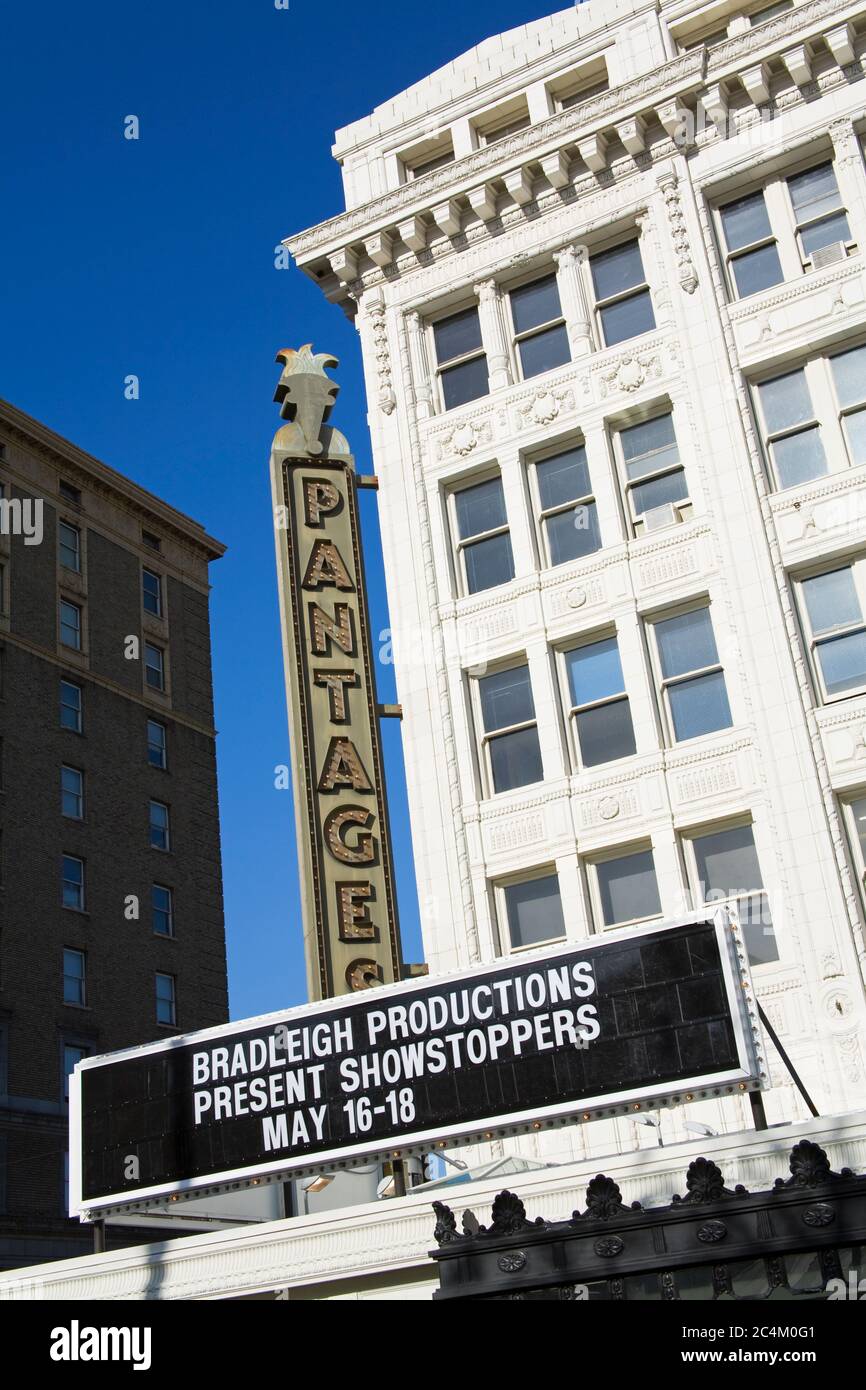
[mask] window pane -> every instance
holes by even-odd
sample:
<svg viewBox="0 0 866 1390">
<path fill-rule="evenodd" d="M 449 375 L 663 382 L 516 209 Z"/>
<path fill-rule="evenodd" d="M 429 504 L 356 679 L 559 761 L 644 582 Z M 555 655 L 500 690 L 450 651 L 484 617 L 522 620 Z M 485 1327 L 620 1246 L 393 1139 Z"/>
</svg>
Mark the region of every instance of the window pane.
<svg viewBox="0 0 866 1390">
<path fill-rule="evenodd" d="M 816 635 L 862 621 L 862 612 L 851 567 L 846 567 L 804 580 L 803 591 L 812 632 Z"/>
<path fill-rule="evenodd" d="M 519 334 L 559 318 L 562 314 L 556 276 L 552 274 L 531 284 L 513 290 L 510 295 L 511 305 L 515 331 Z"/>
<path fill-rule="evenodd" d="M 80 571 L 80 534 L 77 528 L 61 521 L 59 525 L 59 539 L 60 561 L 63 566 L 76 571 Z"/>
<path fill-rule="evenodd" d="M 655 329 L 655 322 L 649 290 L 645 290 L 633 296 L 602 309 L 601 317 L 605 343 L 608 346 Z"/>
<path fill-rule="evenodd" d="M 601 545 L 596 506 L 593 502 L 553 515 L 545 520 L 551 562 L 553 566 L 596 552 Z"/>
<path fill-rule="evenodd" d="M 153 688 L 164 689 L 163 652 L 159 649 L 146 642 L 145 647 L 145 672 L 147 684 Z"/>
<path fill-rule="evenodd" d="M 451 409 L 488 394 L 488 377 L 486 356 L 482 355 L 445 370 L 441 374 L 443 397 L 445 409 Z"/>
<path fill-rule="evenodd" d="M 617 859 L 600 862 L 596 867 L 604 923 L 609 926 L 659 914 L 661 908 L 651 849 Z"/>
<path fill-rule="evenodd" d="M 788 488 L 826 474 L 827 464 L 819 427 L 816 426 L 773 442 L 771 450 L 781 489 Z"/>
<path fill-rule="evenodd" d="M 635 514 L 640 515 L 653 508 L 669 503 L 681 502 L 689 497 L 684 469 L 680 468 L 673 472 L 640 484 L 630 489 Z"/>
<path fill-rule="evenodd" d="M 749 960 L 752 965 L 771 963 L 779 959 L 778 947 L 767 895 L 762 893 L 739 899 L 737 905 L 743 934 Z"/>
<path fill-rule="evenodd" d="M 822 642 L 817 649 L 828 695 L 833 695 L 866 684 L 866 632 L 860 631 Z"/>
<path fill-rule="evenodd" d="M 596 300 L 604 300 L 643 283 L 645 279 L 638 240 L 634 240 L 625 244 L 591 257 L 590 265 Z"/>
<path fill-rule="evenodd" d="M 513 733 L 495 736 L 489 743 L 494 790 L 498 793 L 543 780 L 543 771 L 537 729 L 533 726 Z"/>
<path fill-rule="evenodd" d="M 678 742 L 731 726 L 732 722 L 723 672 L 714 672 L 670 687 L 668 692 L 675 737 Z"/>
<path fill-rule="evenodd" d="M 866 463 L 866 408 L 844 417 L 844 425 L 848 441 L 852 464 L 857 465 Z"/>
<path fill-rule="evenodd" d="M 866 797 L 861 797 L 851 803 L 852 813 L 856 832 L 858 837 L 860 849 L 864 864 L 866 864 Z"/>
<path fill-rule="evenodd" d="M 455 505 L 460 539 L 465 539 L 505 526 L 507 521 L 501 478 L 496 477 L 458 491 L 455 495 Z"/>
<path fill-rule="evenodd" d="M 677 447 L 672 414 L 669 412 L 620 431 L 620 440 L 629 478 L 636 478 L 649 470 L 654 471 L 678 460 L 679 456 Z"/>
<path fill-rule="evenodd" d="M 76 649 L 80 649 L 80 610 L 74 605 L 65 601 L 60 602 L 60 634 L 62 643 Z"/>
<path fill-rule="evenodd" d="M 465 546 L 463 552 L 468 593 L 473 594 L 509 582 L 514 576 L 514 569 L 510 538 L 509 534 L 505 532 L 497 536 Z"/>
<path fill-rule="evenodd" d="M 77 732 L 81 732 L 81 689 L 70 682 L 61 681 L 61 709 L 60 713 L 61 727 L 67 728 Z"/>
<path fill-rule="evenodd" d="M 161 584 L 159 576 L 145 569 L 142 576 L 143 592 L 143 606 L 145 610 L 157 616 L 161 615 Z"/>
<path fill-rule="evenodd" d="M 557 875 L 556 873 L 522 883 L 508 885 L 504 892 L 511 947 L 521 947 L 561 938 L 565 935 L 564 921 Z"/>
<path fill-rule="evenodd" d="M 62 856 L 62 906 L 80 910 L 84 907 L 83 893 L 84 869 L 82 861 L 76 858 L 68 856 Z"/>
<path fill-rule="evenodd" d="M 151 765 L 162 768 L 166 767 L 166 734 L 165 727 L 155 721 L 148 720 L 147 724 L 148 760 Z"/>
<path fill-rule="evenodd" d="M 173 934 L 172 911 L 172 899 L 171 890 L 160 885 L 152 885 L 152 905 L 153 929 L 156 933 L 169 936 Z"/>
<path fill-rule="evenodd" d="M 65 766 L 61 768 L 62 808 L 62 815 L 81 820 L 83 813 L 83 777 L 80 771 Z"/>
<path fill-rule="evenodd" d="M 636 747 L 628 698 L 579 712 L 576 720 L 582 765 L 589 767 L 626 757 L 635 753 Z"/>
<path fill-rule="evenodd" d="M 542 508 L 545 510 L 591 494 L 591 489 L 584 445 L 572 449 L 536 463 L 536 474 Z"/>
<path fill-rule="evenodd" d="M 752 826 L 746 825 L 694 837 L 693 844 L 701 893 L 704 901 L 710 893 L 716 896 L 735 897 L 744 892 L 764 886 L 754 842 Z"/>
<path fill-rule="evenodd" d="M 844 407 L 866 400 L 866 345 L 832 356 L 830 362 L 839 402 Z"/>
<path fill-rule="evenodd" d="M 655 628 L 662 671 L 664 677 L 671 677 L 716 664 L 719 659 L 709 609 L 704 607 L 656 623 Z"/>
<path fill-rule="evenodd" d="M 848 242 L 851 238 L 847 216 L 843 211 L 822 220 L 802 230 L 801 237 L 804 254 L 810 256 L 819 249 L 837 242 Z"/>
<path fill-rule="evenodd" d="M 150 801 L 150 843 L 153 848 L 168 849 L 169 843 L 169 818 L 168 807 L 163 804 Z"/>
<path fill-rule="evenodd" d="M 482 342 L 479 315 L 475 306 L 434 323 L 433 331 L 437 360 L 440 364 L 481 348 Z"/>
<path fill-rule="evenodd" d="M 566 654 L 566 659 L 572 703 L 577 706 L 593 703 L 624 692 L 624 682 L 616 637 L 611 637 L 574 649 Z"/>
<path fill-rule="evenodd" d="M 771 236 L 772 232 L 763 194 L 761 191 L 731 202 L 719 210 L 728 251 L 733 252 Z"/>
<path fill-rule="evenodd" d="M 569 341 L 565 326 L 561 324 L 522 340 L 518 343 L 523 377 L 528 378 L 549 371 L 571 360 Z"/>
<path fill-rule="evenodd" d="M 770 19 L 792 8 L 793 4 L 793 0 L 777 0 L 777 3 L 772 4 L 753 13 L 750 17 L 750 26 L 753 27 Z"/>
<path fill-rule="evenodd" d="M 738 295 L 742 298 L 758 293 L 774 285 L 781 283 L 783 276 L 776 246 L 771 243 L 752 251 L 747 252 L 732 260 L 731 265 Z"/>
<path fill-rule="evenodd" d="M 534 719 L 535 713 L 528 666 L 522 665 L 503 671 L 496 672 L 479 680 L 479 689 L 484 731 L 488 733 Z"/>
<path fill-rule="evenodd" d="M 83 953 L 71 950 L 63 950 L 63 996 L 64 1002 L 83 1005 L 85 1001 L 84 985 L 85 967 Z"/>
<path fill-rule="evenodd" d="M 774 434 L 814 419 L 814 412 L 804 369 L 799 369 L 795 371 L 762 383 L 758 387 L 761 404 L 768 432 Z"/>
<path fill-rule="evenodd" d="M 828 162 L 815 168 L 790 176 L 787 180 L 788 188 L 798 224 L 814 219 L 822 214 L 840 208 L 841 200 L 832 164 Z"/>
</svg>

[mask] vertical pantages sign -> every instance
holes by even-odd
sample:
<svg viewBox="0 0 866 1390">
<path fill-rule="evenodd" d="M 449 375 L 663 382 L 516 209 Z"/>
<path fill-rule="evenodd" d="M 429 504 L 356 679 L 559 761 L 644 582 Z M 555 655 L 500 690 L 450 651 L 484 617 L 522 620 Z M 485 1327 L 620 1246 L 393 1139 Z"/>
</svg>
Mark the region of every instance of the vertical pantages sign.
<svg viewBox="0 0 866 1390">
<path fill-rule="evenodd" d="M 316 1000 L 402 979 L 402 966 L 363 564 L 354 462 L 344 435 L 325 423 L 339 387 L 325 375 L 324 367 L 338 364 L 329 354 L 314 354 L 309 345 L 276 354 L 284 367 L 275 395 L 287 424 L 277 432 L 272 447 L 271 472 L 309 995 Z"/>
</svg>

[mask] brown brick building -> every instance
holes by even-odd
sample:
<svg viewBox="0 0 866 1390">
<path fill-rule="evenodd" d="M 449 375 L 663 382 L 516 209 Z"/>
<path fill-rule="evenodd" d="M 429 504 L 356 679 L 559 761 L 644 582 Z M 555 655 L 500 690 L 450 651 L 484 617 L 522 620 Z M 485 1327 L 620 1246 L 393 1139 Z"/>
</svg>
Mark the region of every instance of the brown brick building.
<svg viewBox="0 0 866 1390">
<path fill-rule="evenodd" d="M 0 1268 L 59 1258 L 93 1248 L 89 1231 L 66 1219 L 67 1072 L 79 1057 L 223 1022 L 228 1016 L 208 609 L 208 565 L 225 551 L 200 526 L 8 404 L 0 402 L 0 980 Z"/>
</svg>

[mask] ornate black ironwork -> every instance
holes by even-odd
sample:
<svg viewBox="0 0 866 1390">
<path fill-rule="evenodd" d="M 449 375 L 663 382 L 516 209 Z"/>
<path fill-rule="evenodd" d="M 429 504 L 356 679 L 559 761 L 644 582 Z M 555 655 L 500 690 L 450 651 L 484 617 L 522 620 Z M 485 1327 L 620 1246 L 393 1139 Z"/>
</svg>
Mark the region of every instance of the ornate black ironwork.
<svg viewBox="0 0 866 1390">
<path fill-rule="evenodd" d="M 606 1220 L 632 1210 L 641 1211 L 640 1203 L 634 1202 L 630 1208 L 623 1204 L 620 1188 L 614 1180 L 600 1173 L 588 1183 L 586 1194 L 587 1211 L 582 1214 L 576 1210 L 572 1214 L 572 1222 L 579 1222 L 588 1218 Z"/>
<path fill-rule="evenodd" d="M 673 1198 L 673 1203 L 689 1203 L 694 1204 L 714 1202 L 739 1194 L 745 1193 L 746 1189 L 740 1184 L 733 1191 L 725 1187 L 722 1171 L 715 1163 L 703 1157 L 699 1157 L 688 1166 L 686 1177 L 687 1196 L 683 1199 L 676 1194 Z"/>
<path fill-rule="evenodd" d="M 697 1232 L 697 1239 L 703 1243 L 715 1243 L 724 1239 L 727 1235 L 727 1227 L 724 1222 L 716 1220 L 704 1222 Z"/>
<path fill-rule="evenodd" d="M 838 1174 L 832 1170 L 826 1153 L 819 1145 L 807 1140 L 801 1140 L 792 1150 L 789 1165 L 791 1176 L 787 1179 L 777 1178 L 773 1187 L 777 1190 L 792 1187 L 814 1187 L 824 1183 L 840 1181 L 854 1176 L 852 1169 L 845 1167 Z"/>
<path fill-rule="evenodd" d="M 438 1245 L 441 1246 L 459 1238 L 457 1232 L 456 1220 L 453 1211 L 445 1204 L 435 1200 L 433 1207 L 437 1219 L 434 1231 L 434 1237 Z"/>
</svg>

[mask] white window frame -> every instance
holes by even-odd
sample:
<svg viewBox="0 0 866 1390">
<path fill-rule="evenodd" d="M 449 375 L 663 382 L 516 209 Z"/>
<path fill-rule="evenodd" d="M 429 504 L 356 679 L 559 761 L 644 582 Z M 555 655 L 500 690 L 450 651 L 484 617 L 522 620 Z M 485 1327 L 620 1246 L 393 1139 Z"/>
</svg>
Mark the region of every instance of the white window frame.
<svg viewBox="0 0 866 1390">
<path fill-rule="evenodd" d="M 167 770 L 167 726 L 160 721 L 148 716 L 146 722 L 146 732 L 147 762 L 149 766 L 159 770 Z M 158 745 L 151 742 L 150 731 L 151 724 L 162 731 L 162 743 Z M 150 756 L 151 749 L 157 747 L 161 750 L 162 758 L 160 762 L 154 762 Z"/>
<path fill-rule="evenodd" d="M 60 706 L 61 714 L 60 727 L 68 732 L 73 732 L 80 735 L 83 731 L 83 687 L 77 683 L 61 676 L 60 681 Z M 73 727 L 62 722 L 62 713 L 64 709 L 73 710 L 77 713 L 77 724 Z M 65 686 L 78 691 L 78 702 L 77 707 L 68 704 L 64 698 Z"/>
<path fill-rule="evenodd" d="M 645 254 L 646 245 L 640 228 L 633 224 L 614 238 L 602 241 L 588 248 L 588 253 L 579 260 L 580 267 L 584 277 L 584 285 L 588 303 L 592 305 L 593 328 L 598 351 L 622 349 L 626 343 L 633 342 L 651 332 L 658 331 L 658 322 L 652 288 L 648 278 Z M 632 243 L 637 243 L 644 279 L 623 291 L 600 299 L 596 295 L 591 263 L 594 258 Z M 637 296 L 648 291 L 654 320 L 654 327 L 610 345 L 606 344 L 602 315 L 602 310 Z"/>
<path fill-rule="evenodd" d="M 820 705 L 831 705 L 857 696 L 866 692 L 866 680 L 862 685 L 834 694 L 828 693 L 825 682 L 822 665 L 816 650 L 828 640 L 866 629 L 866 556 L 854 556 L 840 556 L 829 562 L 825 559 L 793 576 L 797 610 L 817 698 Z M 817 636 L 812 629 L 803 586 L 806 581 L 844 569 L 851 570 L 856 594 L 861 608 L 861 620 L 855 623 L 841 624 L 831 629 L 822 630 Z"/>
<path fill-rule="evenodd" d="M 147 689 L 165 693 L 167 686 L 166 657 L 166 649 L 158 644 L 145 641 L 143 655 L 143 673 L 144 683 Z M 148 647 L 160 654 L 160 664 L 158 668 L 147 665 Z M 155 684 L 148 680 L 147 674 L 149 670 L 157 670 L 161 673 L 161 684 Z"/>
<path fill-rule="evenodd" d="M 562 902 L 562 890 L 557 867 L 555 862 L 512 873 L 492 882 L 494 901 L 494 915 L 498 938 L 500 956 L 518 955 L 568 940 L 565 925 L 565 911 Z M 507 904 L 507 890 L 511 887 L 552 876 L 556 877 L 559 887 L 560 904 L 563 910 L 563 934 L 556 936 L 546 937 L 544 940 L 517 947 L 511 943 Z"/>
<path fill-rule="evenodd" d="M 558 569 L 562 566 L 553 564 L 546 523 L 550 518 L 578 507 L 592 505 L 596 507 L 596 519 L 601 543 L 597 549 L 583 557 L 577 557 L 561 564 L 581 564 L 599 554 L 604 547 L 598 504 L 597 493 L 595 489 L 569 502 L 546 508 L 542 504 L 538 480 L 537 465 L 577 448 L 583 448 L 586 455 L 587 473 L 591 489 L 594 481 L 585 439 L 580 434 L 571 439 L 563 440 L 540 451 L 533 451 L 525 455 L 524 462 L 535 524 L 539 556 L 543 568 L 551 570 Z"/>
<path fill-rule="evenodd" d="M 854 814 L 854 804 L 862 800 L 866 801 L 866 788 L 847 789 L 839 799 L 839 804 L 846 831 L 850 855 L 857 877 L 864 911 L 866 911 L 866 857 L 861 846 Z"/>
<path fill-rule="evenodd" d="M 78 821 L 83 821 L 85 817 L 85 779 L 84 772 L 80 769 L 68 764 L 61 764 L 61 814 L 66 818 Z M 64 799 L 66 795 L 74 797 L 78 805 L 78 814 L 70 815 L 64 808 Z M 68 772 L 78 778 L 78 790 L 74 792 L 68 790 L 64 783 L 64 776 Z"/>
<path fill-rule="evenodd" d="M 158 1026 L 177 1028 L 177 975 L 162 971 L 155 971 L 155 993 L 154 997 L 156 1022 Z M 169 1001 L 159 996 L 157 982 L 160 978 L 171 981 L 171 992 Z M 159 1017 L 159 1004 L 169 1002 L 171 1006 L 171 1020 L 167 1022 Z"/>
<path fill-rule="evenodd" d="M 171 817 L 169 805 L 155 798 L 151 797 L 149 801 L 149 847 L 161 853 L 170 853 L 172 848 Z M 152 811 L 155 806 L 163 808 L 165 812 L 165 845 L 154 844 L 153 838 L 154 822 L 152 816 Z"/>
<path fill-rule="evenodd" d="M 149 617 L 164 618 L 163 590 L 163 578 L 159 573 L 147 566 L 142 566 L 141 590 L 142 596 L 142 610 Z M 145 583 L 146 577 L 156 580 L 156 612 L 146 606 L 146 597 L 148 592 Z"/>
<path fill-rule="evenodd" d="M 82 652 L 84 648 L 84 610 L 83 605 L 61 594 L 58 600 L 58 630 L 59 644 L 68 650 Z M 76 630 L 78 639 L 77 644 L 66 643 L 63 638 L 63 605 L 73 610 L 77 615 L 77 623 Z"/>
<path fill-rule="evenodd" d="M 151 886 L 151 926 L 153 935 L 161 939 L 174 939 L 175 935 L 174 889 L 167 885 L 153 882 Z M 167 914 L 169 927 L 168 932 L 159 932 L 154 925 L 156 910 L 153 899 L 153 890 L 158 888 L 167 893 L 169 905 Z"/>
<path fill-rule="evenodd" d="M 528 658 L 524 655 L 490 665 L 481 676 L 471 675 L 469 679 L 472 713 L 481 772 L 482 794 L 485 799 L 518 794 L 527 788 L 540 786 L 544 779 L 543 768 L 541 780 L 523 783 L 519 786 L 499 791 L 495 789 L 491 756 L 489 750 L 491 741 L 503 735 L 516 733 L 533 727 L 538 735 L 539 726 L 537 708 L 532 719 L 509 725 L 504 725 L 490 731 L 485 730 L 481 697 L 480 680 L 487 676 L 525 667 L 529 678 L 530 692 L 535 710 L 535 695 L 532 684 L 532 675 Z M 540 739 L 539 735 L 539 755 L 541 758 Z"/>
<path fill-rule="evenodd" d="M 590 902 L 590 910 L 593 934 L 600 935 L 606 932 L 639 925 L 664 919 L 664 910 L 652 840 L 645 838 L 610 847 L 585 857 L 583 861 Z M 620 860 L 647 851 L 651 853 L 660 906 L 660 910 L 656 913 L 622 922 L 606 924 L 604 920 L 601 892 L 597 874 L 598 865 L 615 860 Z"/>
<path fill-rule="evenodd" d="M 58 560 L 61 568 L 80 575 L 82 571 L 82 534 L 81 527 L 62 516 L 58 520 Z M 63 528 L 73 533 L 75 538 L 75 542 L 73 547 L 66 546 L 63 539 Z M 72 549 L 76 563 L 68 566 L 63 559 L 64 549 Z"/>
<path fill-rule="evenodd" d="M 688 520 L 694 510 L 694 500 L 691 494 L 691 477 L 682 453 L 680 437 L 678 412 L 669 400 L 648 404 L 632 417 L 616 420 L 609 425 L 609 435 L 614 456 L 616 476 L 623 501 L 626 520 L 632 536 L 637 537 L 646 534 L 645 513 L 637 513 L 632 496 L 634 488 L 656 478 L 682 471 L 686 484 L 686 496 L 679 501 L 670 504 L 680 522 Z M 670 415 L 678 454 L 678 464 L 664 467 L 653 473 L 648 473 L 633 481 L 629 479 L 621 436 L 623 432 L 636 425 L 644 424 L 666 415 Z"/>
<path fill-rule="evenodd" d="M 711 598 L 704 594 L 662 610 L 641 616 L 647 637 L 647 644 L 661 722 L 665 746 L 674 749 L 693 742 L 697 738 L 710 738 L 732 731 L 737 723 L 731 708 L 732 723 L 724 728 L 693 736 L 686 739 L 677 739 L 668 693 L 670 688 L 719 671 L 723 675 L 729 708 L 731 704 L 725 667 L 719 647 L 718 635 L 712 613 L 713 605 Z M 655 628 L 657 623 L 703 609 L 708 611 L 718 656 L 717 662 L 705 667 L 698 667 L 675 676 L 665 677 L 663 673 Z"/>
<path fill-rule="evenodd" d="M 87 903 L 86 870 L 86 862 L 81 856 L 69 854 L 62 850 L 61 855 L 61 907 L 65 910 L 77 912 L 85 912 Z M 65 883 L 74 881 L 66 879 L 64 869 L 64 860 L 68 860 L 78 863 L 81 867 L 80 885 L 76 884 L 76 887 L 80 887 L 80 903 L 76 906 L 65 903 L 63 890 Z"/>
<path fill-rule="evenodd" d="M 797 223 L 792 197 L 787 185 L 788 179 L 827 164 L 831 165 L 839 194 L 838 212 L 844 212 L 848 218 L 850 235 L 845 244 L 848 257 L 858 248 L 851 224 L 851 210 L 845 205 L 833 151 L 827 149 L 820 153 L 801 154 L 776 172 L 759 181 L 753 181 L 714 199 L 712 210 L 718 245 L 723 264 L 729 302 L 743 303 L 780 289 L 782 285 L 812 271 L 812 255 L 805 256 L 801 239 L 801 229 L 811 223 Z M 731 203 L 758 193 L 763 193 L 771 234 L 729 252 L 722 219 L 722 210 Z M 776 285 L 743 298 L 739 294 L 730 262 L 771 242 L 776 246 L 783 278 Z M 831 214 L 825 212 L 812 220 L 818 222 Z"/>
<path fill-rule="evenodd" d="M 522 104 L 516 105 L 507 113 L 488 112 L 472 121 L 478 146 L 485 147 L 496 143 L 521 130 L 528 128 L 532 125 L 532 117 L 525 99 Z"/>
<path fill-rule="evenodd" d="M 627 758 L 637 756 L 637 745 L 635 752 L 626 757 L 589 765 L 584 763 L 581 751 L 576 716 L 582 712 L 621 702 L 624 698 L 629 707 L 632 728 L 637 744 L 631 698 L 623 669 L 623 693 L 578 705 L 573 704 L 568 667 L 568 656 L 575 651 L 602 641 L 615 639 L 622 669 L 622 655 L 620 647 L 620 635 L 615 625 L 610 625 L 584 632 L 556 649 L 556 664 L 562 704 L 569 730 L 569 738 L 573 772 L 578 773 L 598 774 L 601 769 L 625 762 Z"/>
<path fill-rule="evenodd" d="M 476 298 L 460 306 L 452 307 L 437 314 L 426 321 L 426 328 L 430 358 L 434 365 L 436 405 L 438 414 L 450 414 L 454 411 L 463 409 L 486 398 L 483 394 L 461 404 L 450 406 L 446 405 L 442 376 L 446 371 L 479 358 L 484 358 L 487 364 L 489 396 L 489 375 L 490 371 L 481 320 L 481 308 Z M 481 340 L 479 347 L 440 363 L 437 352 L 434 329 L 437 324 L 474 308 L 477 315 Z"/>
<path fill-rule="evenodd" d="M 498 585 L 474 592 L 470 591 L 465 561 L 463 552 L 467 547 L 506 533 L 512 546 L 512 568 L 514 558 L 510 523 L 501 470 L 498 466 L 491 466 L 476 474 L 460 478 L 447 485 L 445 500 L 456 584 L 457 597 L 472 599 L 506 586 Z M 503 525 L 464 538 L 460 538 L 456 498 L 459 493 L 497 478 L 501 486 L 506 519 Z"/>
<path fill-rule="evenodd" d="M 705 906 L 711 909 L 728 906 L 739 912 L 739 905 L 743 900 L 763 896 L 769 901 L 769 892 L 765 883 L 761 888 L 747 889 L 726 898 L 713 898 L 709 903 L 700 892 L 700 878 L 694 841 L 705 836 L 720 834 L 726 831 L 747 828 L 751 830 L 756 855 L 762 880 L 764 875 L 752 817 L 749 812 L 715 821 L 687 827 L 678 832 L 681 858 L 685 869 L 686 879 L 695 909 Z M 782 962 L 782 952 L 779 948 L 777 961 L 754 964 L 753 968 L 778 968 Z M 773 934 L 778 949 L 780 940 L 774 924 Z"/>
<path fill-rule="evenodd" d="M 404 182 L 411 182 L 438 168 L 443 167 L 454 162 L 456 158 L 452 136 L 449 131 L 448 136 L 436 142 L 426 151 L 410 150 L 399 156 L 404 175 Z"/>
<path fill-rule="evenodd" d="M 520 346 L 523 342 L 543 334 L 558 327 L 562 327 L 565 331 L 569 355 L 566 361 L 547 371 L 560 371 L 571 363 L 571 345 L 568 339 L 568 328 L 562 304 L 562 298 L 555 267 L 536 268 L 532 274 L 501 287 L 508 301 L 508 327 L 511 344 L 512 362 L 516 381 L 534 381 L 548 372 L 538 373 L 528 377 L 524 375 Z M 560 313 L 557 317 L 518 333 L 515 323 L 511 298 L 512 293 L 528 287 L 543 280 L 553 280 L 559 302 Z"/>
<path fill-rule="evenodd" d="M 82 1008 L 87 1007 L 87 952 L 77 948 L 62 946 L 63 955 L 61 960 L 62 968 L 62 1002 L 64 1006 Z M 82 971 L 80 976 L 67 976 L 65 957 L 67 953 L 80 957 L 82 964 Z M 66 982 L 67 978 L 71 979 L 80 980 L 81 990 L 81 1001 L 66 1000 Z"/>
</svg>

